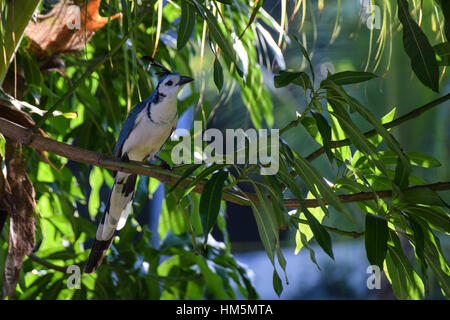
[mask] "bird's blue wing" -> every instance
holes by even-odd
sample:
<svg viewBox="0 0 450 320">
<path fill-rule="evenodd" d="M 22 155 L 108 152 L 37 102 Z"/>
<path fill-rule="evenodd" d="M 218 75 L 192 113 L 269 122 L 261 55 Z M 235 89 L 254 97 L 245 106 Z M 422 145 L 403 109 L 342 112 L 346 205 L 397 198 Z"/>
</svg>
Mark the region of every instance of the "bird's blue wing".
<svg viewBox="0 0 450 320">
<path fill-rule="evenodd" d="M 148 103 L 151 103 L 156 92 L 153 92 L 150 97 L 142 101 L 135 106 L 130 112 L 125 121 L 119 134 L 114 150 L 114 154 L 117 158 L 121 156 L 119 153 L 125 141 L 130 134 L 135 124 L 137 118 L 141 111 L 146 107 Z"/>
</svg>

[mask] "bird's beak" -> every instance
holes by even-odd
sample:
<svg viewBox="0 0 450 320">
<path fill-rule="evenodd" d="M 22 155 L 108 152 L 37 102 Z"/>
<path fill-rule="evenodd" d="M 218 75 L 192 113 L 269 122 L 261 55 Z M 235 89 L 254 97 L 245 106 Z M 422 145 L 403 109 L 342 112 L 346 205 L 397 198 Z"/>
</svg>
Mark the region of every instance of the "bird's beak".
<svg viewBox="0 0 450 320">
<path fill-rule="evenodd" d="M 194 80 L 193 78 L 184 76 L 181 76 L 179 83 L 178 81 L 178 86 L 180 86 L 190 82 Z"/>
</svg>

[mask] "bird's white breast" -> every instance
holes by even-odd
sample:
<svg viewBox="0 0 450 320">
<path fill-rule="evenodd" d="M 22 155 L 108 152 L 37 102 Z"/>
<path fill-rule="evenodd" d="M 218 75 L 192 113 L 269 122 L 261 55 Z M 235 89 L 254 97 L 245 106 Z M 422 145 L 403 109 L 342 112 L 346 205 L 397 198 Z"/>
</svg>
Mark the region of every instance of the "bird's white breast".
<svg viewBox="0 0 450 320">
<path fill-rule="evenodd" d="M 147 108 L 144 108 L 137 118 L 135 125 L 123 146 L 122 153 L 126 152 L 130 160 L 139 161 L 143 161 L 148 157 L 153 158 L 155 154 L 159 151 L 162 146 L 169 137 L 177 122 L 176 111 L 176 99 L 173 103 L 166 104 L 163 106 L 159 104 L 151 106 L 151 114 L 152 120 L 148 117 Z"/>
</svg>

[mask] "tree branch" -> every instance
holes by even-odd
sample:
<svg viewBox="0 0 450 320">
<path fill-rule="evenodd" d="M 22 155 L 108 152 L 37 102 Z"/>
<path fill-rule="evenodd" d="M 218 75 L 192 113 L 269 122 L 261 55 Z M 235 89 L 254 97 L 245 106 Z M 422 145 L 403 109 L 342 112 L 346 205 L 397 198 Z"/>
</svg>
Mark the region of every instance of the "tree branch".
<svg viewBox="0 0 450 320">
<path fill-rule="evenodd" d="M 138 174 L 152 177 L 164 183 L 172 185 L 178 182 L 181 176 L 169 170 L 162 169 L 158 166 L 149 164 L 145 165 L 139 162 L 122 162 L 106 154 L 99 153 L 56 141 L 50 138 L 44 137 L 26 128 L 0 117 L 0 133 L 23 144 L 37 150 L 49 152 L 66 158 L 73 161 L 101 167 L 112 170 Z M 259 202 L 256 194 L 246 193 L 247 198 L 229 190 L 223 192 L 223 199 L 235 203 L 243 205 L 250 205 L 250 202 Z M 371 192 L 364 192 L 355 194 L 341 195 L 338 196 L 343 203 L 373 200 L 375 195 Z M 441 182 L 437 183 L 410 187 L 404 191 L 415 189 L 426 188 L 437 191 L 450 189 L 450 182 Z M 284 204 L 286 208 L 299 208 L 300 205 L 297 199 L 284 199 Z M 382 190 L 375 192 L 378 197 L 383 198 L 392 197 L 392 190 Z M 319 203 L 317 199 L 305 199 L 305 206 L 309 208 L 318 207 Z M 203 191 L 206 181 L 202 181 L 194 187 L 193 192 L 200 193 Z M 179 187 L 184 188 L 195 178 L 189 177 L 180 183 Z"/>
<path fill-rule="evenodd" d="M 366 192 L 359 193 L 344 195 L 338 195 L 339 200 L 343 203 L 358 202 L 363 201 L 374 200 L 374 196 L 374 192 Z M 441 191 L 450 189 L 450 181 L 446 182 L 440 182 L 431 184 L 419 185 L 410 187 L 403 190 L 405 192 L 416 189 L 429 189 L 435 191 Z M 298 208 L 299 204 L 297 199 L 285 199 L 284 204 L 286 208 Z M 393 194 L 392 190 L 381 190 L 375 192 L 375 194 L 380 198 L 390 198 Z M 317 199 L 305 199 L 305 207 L 319 207 L 320 205 Z M 322 200 L 326 205 L 326 202 L 323 198 Z"/>
<path fill-rule="evenodd" d="M 67 273 L 67 267 L 64 267 L 56 265 L 48 261 L 37 256 L 33 253 L 32 253 L 27 257 L 31 260 L 40 264 L 48 269 L 51 269 L 62 272 L 63 273 Z"/>
<path fill-rule="evenodd" d="M 407 121 L 418 117 L 425 112 L 438 105 L 450 99 L 450 93 L 419 107 L 404 115 L 394 120 L 384 124 L 384 127 L 387 129 L 397 126 Z M 350 139 L 343 139 L 345 140 L 331 141 L 331 148 L 337 148 L 345 146 L 351 145 Z M 310 162 L 314 160 L 325 152 L 324 147 L 321 147 L 306 157 L 305 159 Z M 365 132 L 364 135 L 368 138 L 376 135 L 377 133 L 375 129 Z"/>
</svg>

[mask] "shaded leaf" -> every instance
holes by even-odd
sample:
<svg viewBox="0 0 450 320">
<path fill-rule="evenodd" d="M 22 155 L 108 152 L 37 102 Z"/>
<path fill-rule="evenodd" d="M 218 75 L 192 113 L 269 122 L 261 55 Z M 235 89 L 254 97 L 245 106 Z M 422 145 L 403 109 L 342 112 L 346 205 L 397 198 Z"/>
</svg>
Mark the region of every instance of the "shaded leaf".
<svg viewBox="0 0 450 320">
<path fill-rule="evenodd" d="M 436 59 L 435 53 L 425 34 L 411 16 L 409 12 L 409 6 L 406 0 L 398 0 L 398 18 L 403 26 L 403 42 L 405 50 L 411 60 L 411 67 L 418 78 L 422 83 L 436 92 L 439 92 L 439 68 Z"/>
<path fill-rule="evenodd" d="M 177 37 L 177 50 L 181 50 L 189 40 L 190 37 L 194 29 L 195 25 L 195 14 L 194 12 L 195 8 L 187 1 L 181 1 L 180 6 L 181 4 L 181 15 L 178 32 Z"/>
<path fill-rule="evenodd" d="M 379 216 L 370 214 L 366 214 L 365 223 L 365 245 L 367 257 L 371 265 L 378 265 L 382 270 L 383 266 L 383 262 L 386 256 L 387 251 L 388 229 L 387 221 L 383 218 Z"/>
<path fill-rule="evenodd" d="M 225 181 L 228 176 L 228 171 L 219 171 L 212 176 L 210 180 L 206 183 L 200 200 L 200 215 L 202 223 L 205 240 L 206 241 L 208 235 L 211 231 L 217 219 L 219 213 L 222 195 L 222 191 Z"/>
<path fill-rule="evenodd" d="M 279 298 L 283 290 L 283 287 L 282 282 L 276 270 L 274 270 L 273 275 L 273 287 L 278 296 Z"/>
<path fill-rule="evenodd" d="M 274 86 L 277 88 L 283 87 L 288 85 L 292 83 L 300 86 L 306 90 L 307 89 L 308 89 L 312 90 L 313 88 L 311 82 L 308 75 L 304 72 L 298 72 L 281 70 L 279 74 L 274 77 Z"/>
<path fill-rule="evenodd" d="M 328 232 L 321 224 L 308 210 L 304 210 L 303 212 L 309 224 L 314 235 L 314 237 L 320 246 L 321 246 L 325 253 L 326 253 L 333 259 L 334 259 L 334 255 L 333 255 L 331 238 Z"/>
<path fill-rule="evenodd" d="M 449 207 L 436 192 L 430 189 L 426 188 L 416 188 L 405 191 L 404 196 L 405 196 L 405 200 L 413 204 L 421 204 L 434 206 Z"/>
<path fill-rule="evenodd" d="M 333 158 L 333 154 L 331 150 L 331 138 L 332 134 L 331 129 L 327 121 L 322 115 L 318 113 L 312 112 L 313 117 L 316 121 L 317 127 L 322 137 L 323 145 L 323 146 L 328 157 L 330 161 L 331 162 Z"/>
<path fill-rule="evenodd" d="M 408 214 L 413 215 L 424 220 L 433 228 L 437 230 L 445 233 L 450 234 L 450 216 L 444 211 L 439 208 L 434 208 L 422 206 L 407 206 L 405 209 L 407 210 Z"/>
<path fill-rule="evenodd" d="M 438 61 L 439 65 L 445 66 L 449 66 L 450 64 L 450 42 L 444 42 L 446 43 L 441 43 L 434 46 L 433 48 L 438 56 Z"/>
<path fill-rule="evenodd" d="M 342 72 L 341 72 L 330 75 L 326 78 L 328 79 L 339 85 L 342 85 L 353 84 L 367 81 L 377 77 L 375 74 L 368 72 L 346 71 Z"/>
<path fill-rule="evenodd" d="M 220 63 L 218 58 L 216 57 L 214 60 L 214 82 L 219 92 L 220 92 L 223 86 L 223 82 L 224 80 L 222 67 Z"/>
</svg>

